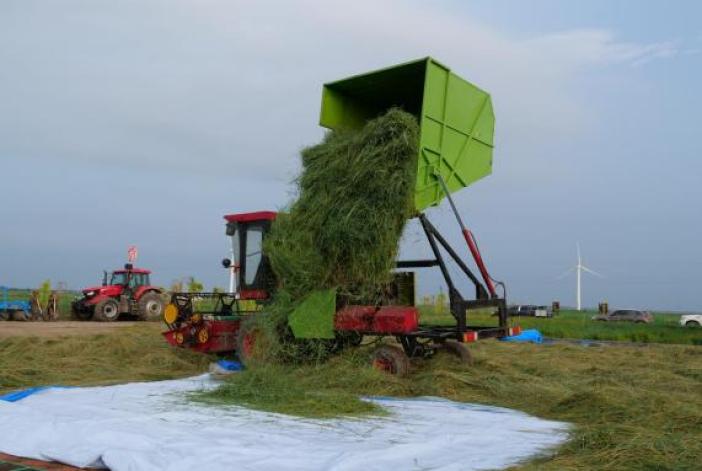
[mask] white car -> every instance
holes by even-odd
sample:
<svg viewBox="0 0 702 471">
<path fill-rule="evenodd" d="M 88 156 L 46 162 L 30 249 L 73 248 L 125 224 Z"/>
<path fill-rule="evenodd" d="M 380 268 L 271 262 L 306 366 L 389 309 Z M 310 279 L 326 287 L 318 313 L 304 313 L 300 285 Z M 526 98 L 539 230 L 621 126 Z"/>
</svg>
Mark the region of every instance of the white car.
<svg viewBox="0 0 702 471">
<path fill-rule="evenodd" d="M 693 315 L 685 315 L 681 316 L 680 321 L 680 325 L 686 327 L 702 327 L 702 314 L 695 314 Z"/>
</svg>

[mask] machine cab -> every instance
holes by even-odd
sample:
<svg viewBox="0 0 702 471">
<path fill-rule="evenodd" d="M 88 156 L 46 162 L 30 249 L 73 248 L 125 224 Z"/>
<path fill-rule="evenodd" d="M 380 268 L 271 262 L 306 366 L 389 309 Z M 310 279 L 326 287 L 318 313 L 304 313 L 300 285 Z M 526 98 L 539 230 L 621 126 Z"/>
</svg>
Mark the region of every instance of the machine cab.
<svg viewBox="0 0 702 471">
<path fill-rule="evenodd" d="M 150 271 L 148 270 L 137 268 L 133 268 L 131 264 L 126 264 L 124 270 L 117 270 L 113 272 L 108 283 L 103 281 L 103 285 L 110 285 L 114 286 L 119 285 L 135 289 L 142 286 L 150 286 Z"/>
<path fill-rule="evenodd" d="M 223 260 L 224 267 L 234 270 L 236 284 L 235 289 L 241 299 L 263 300 L 269 298 L 275 283 L 274 276 L 268 259 L 263 252 L 263 241 L 270 230 L 273 221 L 276 217 L 277 213 L 269 211 L 233 214 L 224 217 L 227 222 L 226 233 L 231 239 L 231 251 L 232 257 Z"/>
</svg>

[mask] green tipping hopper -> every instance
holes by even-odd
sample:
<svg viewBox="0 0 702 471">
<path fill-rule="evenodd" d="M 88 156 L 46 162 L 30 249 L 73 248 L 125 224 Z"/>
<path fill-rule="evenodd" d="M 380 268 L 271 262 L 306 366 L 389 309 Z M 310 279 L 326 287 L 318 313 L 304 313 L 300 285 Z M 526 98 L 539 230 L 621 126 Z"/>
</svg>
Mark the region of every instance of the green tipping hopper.
<svg viewBox="0 0 702 471">
<path fill-rule="evenodd" d="M 415 208 L 419 213 L 428 207 L 439 204 L 445 195 L 436 177 L 437 173 L 442 176 L 450 192 L 455 192 L 490 174 L 492 169 L 492 160 L 494 125 L 495 120 L 490 95 L 452 72 L 449 68 L 429 57 L 395 66 L 333 82 L 324 85 L 320 121 L 322 126 L 332 129 L 352 129 L 362 127 L 367 120 L 377 117 L 392 107 L 398 107 L 417 116 L 420 127 L 420 147 L 417 164 L 417 178 L 415 190 Z"/>
</svg>

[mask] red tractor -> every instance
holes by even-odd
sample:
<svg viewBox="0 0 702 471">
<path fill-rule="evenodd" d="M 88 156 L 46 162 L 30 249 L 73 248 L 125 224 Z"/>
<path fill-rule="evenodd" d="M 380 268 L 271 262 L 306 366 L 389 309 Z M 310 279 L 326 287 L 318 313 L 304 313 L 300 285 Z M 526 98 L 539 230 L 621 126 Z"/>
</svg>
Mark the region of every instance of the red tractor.
<svg viewBox="0 0 702 471">
<path fill-rule="evenodd" d="M 102 286 L 90 287 L 82 290 L 83 296 L 72 303 L 72 309 L 73 317 L 79 320 L 93 320 L 105 322 L 116 321 L 122 313 L 134 316 L 141 320 L 156 319 L 160 317 L 163 309 L 163 291 L 150 283 L 150 270 L 135 268 L 130 264 L 126 264 L 124 269 L 112 271 L 108 281 L 108 272 L 104 273 Z"/>
</svg>

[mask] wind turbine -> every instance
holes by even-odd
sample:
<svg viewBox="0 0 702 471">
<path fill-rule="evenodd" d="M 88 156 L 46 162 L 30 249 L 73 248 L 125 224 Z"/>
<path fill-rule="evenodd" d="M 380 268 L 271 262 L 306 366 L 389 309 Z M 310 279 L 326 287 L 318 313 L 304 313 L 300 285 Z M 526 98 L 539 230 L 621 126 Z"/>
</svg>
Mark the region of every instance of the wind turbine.
<svg viewBox="0 0 702 471">
<path fill-rule="evenodd" d="M 567 275 L 574 270 L 576 270 L 576 308 L 579 312 L 581 309 L 581 275 L 583 271 L 599 277 L 603 278 L 604 276 L 587 267 L 582 264 L 582 260 L 581 256 L 579 243 L 576 243 L 577 257 L 577 262 L 576 266 L 570 268 L 556 279 L 562 279 Z"/>
</svg>

